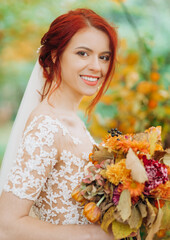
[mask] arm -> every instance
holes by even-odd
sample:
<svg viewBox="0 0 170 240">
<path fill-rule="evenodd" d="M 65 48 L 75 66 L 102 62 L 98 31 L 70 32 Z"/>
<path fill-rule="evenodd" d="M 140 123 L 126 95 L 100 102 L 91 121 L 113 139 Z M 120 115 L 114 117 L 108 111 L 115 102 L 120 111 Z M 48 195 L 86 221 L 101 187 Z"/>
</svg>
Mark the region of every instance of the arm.
<svg viewBox="0 0 170 240">
<path fill-rule="evenodd" d="M 29 216 L 29 213 L 32 205 L 39 195 L 44 184 L 53 166 L 57 163 L 58 155 L 58 139 L 60 138 L 58 135 L 58 130 L 52 121 L 47 118 L 41 117 L 34 118 L 34 116 L 28 120 L 23 136 L 16 160 L 16 163 L 11 170 L 8 178 L 8 182 L 3 189 L 5 190 L 0 198 L 0 239 L 4 240 L 65 240 L 80 239 L 84 240 L 91 239 L 97 240 L 104 239 L 109 240 L 113 238 L 102 231 L 98 225 L 56 225 L 33 218 Z"/>
<path fill-rule="evenodd" d="M 113 236 L 111 234 L 107 234 L 101 229 L 99 225 L 56 225 L 33 218 L 28 215 L 33 202 L 29 200 L 17 198 L 14 194 L 10 193 L 3 192 L 0 201 L 0 239 L 3 240 L 50 240 L 81 240 L 104 240 L 102 239 L 109 240 L 113 240 Z"/>
</svg>

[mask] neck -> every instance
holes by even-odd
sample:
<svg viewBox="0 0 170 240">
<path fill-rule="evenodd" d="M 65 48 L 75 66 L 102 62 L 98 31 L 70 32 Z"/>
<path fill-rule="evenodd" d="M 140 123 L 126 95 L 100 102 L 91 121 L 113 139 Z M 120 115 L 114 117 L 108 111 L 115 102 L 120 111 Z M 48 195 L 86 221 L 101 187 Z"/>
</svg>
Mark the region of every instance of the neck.
<svg viewBox="0 0 170 240">
<path fill-rule="evenodd" d="M 78 109 L 78 108 L 83 96 L 78 93 L 79 92 L 74 91 L 70 91 L 69 87 L 67 87 L 62 81 L 60 85 L 54 92 L 53 92 L 49 98 L 49 103 L 57 110 L 61 112 L 74 113 L 75 115 Z"/>
</svg>

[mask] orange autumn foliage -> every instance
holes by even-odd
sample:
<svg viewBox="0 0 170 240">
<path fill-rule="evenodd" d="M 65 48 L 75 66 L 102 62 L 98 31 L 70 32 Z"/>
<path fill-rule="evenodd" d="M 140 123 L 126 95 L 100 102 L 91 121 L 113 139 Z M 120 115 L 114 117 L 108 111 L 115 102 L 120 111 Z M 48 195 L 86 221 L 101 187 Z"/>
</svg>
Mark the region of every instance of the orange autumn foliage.
<svg viewBox="0 0 170 240">
<path fill-rule="evenodd" d="M 158 102 L 152 99 L 150 101 L 149 99 L 148 106 L 151 110 L 152 109 L 156 108 L 158 104 Z"/>
<path fill-rule="evenodd" d="M 157 72 L 151 72 L 150 77 L 150 78 L 153 82 L 157 82 L 160 78 L 160 74 Z"/>
<path fill-rule="evenodd" d="M 162 229 L 160 230 L 155 234 L 161 239 L 165 236 L 166 232 L 166 230 Z"/>
</svg>

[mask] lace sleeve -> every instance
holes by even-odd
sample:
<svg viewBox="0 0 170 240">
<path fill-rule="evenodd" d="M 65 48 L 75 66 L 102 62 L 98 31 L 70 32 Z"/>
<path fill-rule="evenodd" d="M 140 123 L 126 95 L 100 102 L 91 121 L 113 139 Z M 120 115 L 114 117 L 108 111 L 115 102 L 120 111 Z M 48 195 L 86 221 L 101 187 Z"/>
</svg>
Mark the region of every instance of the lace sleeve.
<svg viewBox="0 0 170 240">
<path fill-rule="evenodd" d="M 31 200 L 36 200 L 40 193 L 42 188 L 45 183 L 47 179 L 49 174 L 54 166 L 57 162 L 56 133 L 58 132 L 58 128 L 54 120 L 47 116 L 40 116 L 32 118 L 33 119 L 24 131 L 22 139 L 20 143 L 15 163 L 9 174 L 7 183 L 4 187 L 5 191 L 13 193 L 19 197 Z"/>
</svg>

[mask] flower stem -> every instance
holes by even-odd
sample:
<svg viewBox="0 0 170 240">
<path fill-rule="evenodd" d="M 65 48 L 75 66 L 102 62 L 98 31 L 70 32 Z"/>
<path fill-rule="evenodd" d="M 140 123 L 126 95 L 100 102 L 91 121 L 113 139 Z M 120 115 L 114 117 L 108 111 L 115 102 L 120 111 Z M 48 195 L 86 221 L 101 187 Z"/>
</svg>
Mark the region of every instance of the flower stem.
<svg viewBox="0 0 170 240">
<path fill-rule="evenodd" d="M 98 202 L 96 205 L 99 207 L 99 206 L 105 198 L 105 195 L 103 195 L 103 196 Z"/>
</svg>

